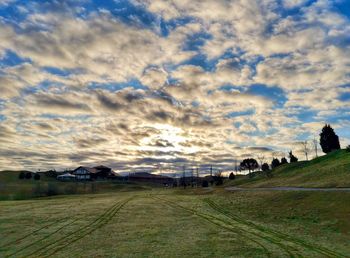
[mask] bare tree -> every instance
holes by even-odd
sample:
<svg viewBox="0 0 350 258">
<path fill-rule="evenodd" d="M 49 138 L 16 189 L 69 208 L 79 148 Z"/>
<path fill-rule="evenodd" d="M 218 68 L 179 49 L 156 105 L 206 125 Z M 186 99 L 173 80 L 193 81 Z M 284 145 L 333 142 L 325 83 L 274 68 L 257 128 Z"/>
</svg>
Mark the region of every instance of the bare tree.
<svg viewBox="0 0 350 258">
<path fill-rule="evenodd" d="M 307 161 L 308 159 L 308 151 L 309 153 L 308 141 L 306 140 L 304 141 L 301 142 L 301 143 L 303 147 L 303 151 L 305 155 Z"/>
<path fill-rule="evenodd" d="M 313 142 L 315 153 L 317 159 L 318 156 L 318 142 L 316 138 L 317 137 L 314 137 Z"/>
<path fill-rule="evenodd" d="M 261 154 L 257 156 L 258 159 L 260 163 L 260 168 L 262 168 L 262 166 L 265 161 L 265 156 Z"/>
</svg>

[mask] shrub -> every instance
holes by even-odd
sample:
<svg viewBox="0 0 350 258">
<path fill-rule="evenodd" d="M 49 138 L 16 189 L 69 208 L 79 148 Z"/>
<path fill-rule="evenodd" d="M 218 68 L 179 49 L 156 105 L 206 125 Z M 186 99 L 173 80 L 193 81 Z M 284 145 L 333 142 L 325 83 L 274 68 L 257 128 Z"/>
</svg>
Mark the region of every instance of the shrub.
<svg viewBox="0 0 350 258">
<path fill-rule="evenodd" d="M 232 171 L 229 175 L 229 179 L 232 180 L 236 179 L 235 178 L 235 176 L 233 172 Z"/>
<path fill-rule="evenodd" d="M 209 185 L 208 181 L 207 180 L 203 180 L 202 183 L 202 187 L 208 187 Z"/>
<path fill-rule="evenodd" d="M 24 179 L 25 177 L 25 173 L 24 172 L 20 172 L 19 176 L 17 177 L 20 179 Z"/>
<path fill-rule="evenodd" d="M 27 172 L 25 175 L 26 180 L 27 179 L 31 179 L 32 177 L 32 173 L 31 172 Z"/>
<path fill-rule="evenodd" d="M 284 156 L 281 160 L 281 164 L 287 164 L 288 162 L 286 158 Z"/>
<path fill-rule="evenodd" d="M 34 180 L 40 180 L 40 175 L 37 173 L 35 173 L 34 176 Z"/>
<path fill-rule="evenodd" d="M 349 144 L 346 148 L 346 151 L 349 152 L 350 152 L 350 146 Z"/>
</svg>

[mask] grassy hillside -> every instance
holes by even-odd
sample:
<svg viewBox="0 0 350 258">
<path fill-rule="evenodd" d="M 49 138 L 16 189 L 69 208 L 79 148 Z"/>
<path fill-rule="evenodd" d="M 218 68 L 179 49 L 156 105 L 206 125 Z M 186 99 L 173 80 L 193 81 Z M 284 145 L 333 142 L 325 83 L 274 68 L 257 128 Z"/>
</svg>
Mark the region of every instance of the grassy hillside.
<svg viewBox="0 0 350 258">
<path fill-rule="evenodd" d="M 228 183 L 230 185 L 237 185 L 247 187 L 262 187 L 285 186 L 316 187 L 350 187 L 350 153 L 344 150 L 338 150 L 324 156 L 316 158 L 310 161 L 304 161 L 283 165 L 273 170 L 272 172 L 273 178 L 268 178 L 263 175 L 256 176 L 255 178 L 244 178 Z"/>
</svg>

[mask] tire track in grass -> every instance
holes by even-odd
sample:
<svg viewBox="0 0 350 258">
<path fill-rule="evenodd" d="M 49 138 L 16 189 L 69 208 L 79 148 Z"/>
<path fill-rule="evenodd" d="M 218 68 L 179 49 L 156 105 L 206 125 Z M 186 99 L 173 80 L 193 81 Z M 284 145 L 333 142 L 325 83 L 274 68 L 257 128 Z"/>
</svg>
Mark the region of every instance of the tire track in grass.
<svg viewBox="0 0 350 258">
<path fill-rule="evenodd" d="M 34 235 L 38 232 L 51 226 L 67 219 L 69 217 L 65 217 L 43 226 L 23 236 L 19 238 L 4 244 L 5 245 L 0 246 L 0 249 L 6 247 L 11 246 L 13 244 L 19 244 L 17 243 L 29 237 Z"/>
<path fill-rule="evenodd" d="M 7 257 L 9 257 L 17 254 L 29 248 L 34 245 L 39 243 L 51 236 L 57 233 L 63 229 L 69 226 L 77 221 L 79 219 L 75 219 L 70 222 L 66 224 L 65 224 L 54 231 L 35 241 L 27 245 L 12 253 L 6 256 Z"/>
<path fill-rule="evenodd" d="M 309 250 L 316 253 L 324 255 L 327 257 L 350 257 L 335 251 L 322 247 L 313 245 L 299 239 L 283 233 L 261 226 L 249 221 L 245 220 L 238 216 L 231 213 L 218 205 L 213 201 L 209 199 L 202 200 L 207 203 L 211 208 L 233 220 L 256 229 L 261 232 L 266 234 L 267 233 L 273 236 L 282 240 L 287 241 L 295 245 L 300 246 Z"/>
<path fill-rule="evenodd" d="M 220 227 L 224 229 L 240 235 L 242 237 L 254 243 L 258 246 L 262 248 L 268 257 L 271 257 L 271 254 L 269 250 L 263 244 L 251 237 L 247 235 L 245 231 L 240 229 L 229 227 L 225 224 L 227 223 L 216 217 L 203 213 L 198 212 L 198 211 L 187 208 L 180 205 L 174 202 L 157 197 L 150 197 L 156 200 L 159 200 L 163 202 L 170 207 L 173 208 L 177 207 L 182 209 L 189 213 L 193 214 L 205 220 L 210 223 Z"/>
<path fill-rule="evenodd" d="M 56 240 L 55 239 L 51 242 L 37 249 L 26 256 L 27 257 L 48 257 L 58 252 L 69 245 L 81 239 L 87 235 L 95 231 L 103 226 L 109 222 L 119 211 L 124 205 L 132 199 L 132 198 L 125 199 L 127 200 L 117 202 L 108 209 L 102 214 L 96 218 L 93 222 L 83 227 L 73 231 L 62 237 Z"/>
<path fill-rule="evenodd" d="M 53 225 L 60 223 L 62 221 L 66 220 L 70 218 L 69 216 L 66 217 L 62 218 L 43 226 L 25 235 L 19 238 L 4 244 L 1 246 L 0 247 L 0 251 L 1 253 L 1 249 L 7 247 L 11 246 L 13 244 L 19 244 L 17 243 L 25 239 L 32 236 L 44 229 L 46 229 Z M 73 207 L 73 205 L 72 205 L 67 208 L 69 209 Z M 83 200 L 83 202 L 86 202 L 88 200 Z"/>
</svg>

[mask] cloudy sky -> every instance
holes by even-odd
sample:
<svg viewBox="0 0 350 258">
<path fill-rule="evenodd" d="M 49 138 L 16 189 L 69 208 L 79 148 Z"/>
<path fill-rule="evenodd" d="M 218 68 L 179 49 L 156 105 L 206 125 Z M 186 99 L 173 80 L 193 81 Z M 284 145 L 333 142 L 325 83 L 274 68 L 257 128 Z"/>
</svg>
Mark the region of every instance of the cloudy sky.
<svg viewBox="0 0 350 258">
<path fill-rule="evenodd" d="M 248 156 L 265 156 L 267 162 L 274 156 L 282 156 L 291 149 L 302 159 L 300 141 L 317 137 L 324 122 L 331 123 L 341 140 L 342 148 L 350 143 L 350 7 L 349 0 L 130 0 L 30 1 L 0 0 L 0 169 L 60 169 L 101 164 L 112 166 L 116 171 L 141 171 L 151 169 L 168 173 L 184 166 L 201 165 L 204 169 L 211 164 L 218 169 L 231 169 L 236 161 Z"/>
</svg>

